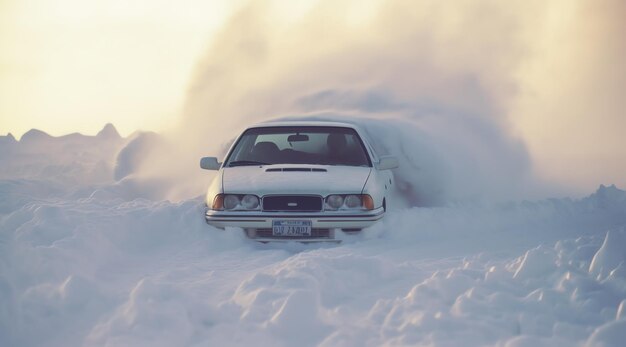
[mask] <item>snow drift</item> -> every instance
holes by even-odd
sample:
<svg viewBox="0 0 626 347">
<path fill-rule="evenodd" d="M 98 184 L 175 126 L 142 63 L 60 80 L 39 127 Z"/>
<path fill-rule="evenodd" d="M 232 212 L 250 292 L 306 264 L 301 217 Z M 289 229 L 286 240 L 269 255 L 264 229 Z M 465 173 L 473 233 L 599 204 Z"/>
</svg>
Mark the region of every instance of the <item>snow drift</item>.
<svg viewBox="0 0 626 347">
<path fill-rule="evenodd" d="M 614 186 L 603 186 L 584 199 L 554 199 L 497 203 L 469 199 L 439 207 L 396 208 L 380 223 L 358 235 L 341 235 L 342 245 L 253 244 L 237 230 L 218 230 L 204 224 L 202 198 L 171 202 L 160 200 L 161 190 L 152 197 L 140 195 L 150 191 L 149 181 L 134 170 L 140 161 L 125 143 L 149 141 L 144 135 L 129 139 L 72 136 L 61 139 L 33 133 L 46 146 L 23 148 L 20 140 L 1 148 L 7 164 L 1 179 L 0 253 L 0 346 L 130 345 L 145 346 L 198 345 L 319 346 L 440 345 L 496 346 L 559 345 L 619 346 L 623 341 L 626 282 L 624 243 L 626 236 L 626 193 Z M 386 127 L 380 119 L 363 120 L 368 131 L 398 131 L 395 125 Z M 102 157 L 111 176 L 102 179 L 92 168 Z M 129 173 L 116 182 L 113 161 Z M 381 145 L 394 150 L 395 140 L 383 135 Z M 63 164 L 66 170 L 45 169 Z"/>
<path fill-rule="evenodd" d="M 416 208 L 393 211 L 382 223 L 357 236 L 345 235 L 342 246 L 288 245 L 254 245 L 235 230 L 219 231 L 203 223 L 201 199 L 175 203 L 136 199 L 132 200 L 97 198 L 33 200 L 3 216 L 0 225 L 0 341 L 2 345 L 158 345 L 283 345 L 362 346 L 427 344 L 442 345 L 498 345 L 503 346 L 597 344 L 616 346 L 622 342 L 623 310 L 626 287 L 623 245 L 615 242 L 626 237 L 626 193 L 614 187 L 602 187 L 594 194 L 582 200 L 550 200 L 487 206 L 478 204 L 433 208 Z"/>
</svg>

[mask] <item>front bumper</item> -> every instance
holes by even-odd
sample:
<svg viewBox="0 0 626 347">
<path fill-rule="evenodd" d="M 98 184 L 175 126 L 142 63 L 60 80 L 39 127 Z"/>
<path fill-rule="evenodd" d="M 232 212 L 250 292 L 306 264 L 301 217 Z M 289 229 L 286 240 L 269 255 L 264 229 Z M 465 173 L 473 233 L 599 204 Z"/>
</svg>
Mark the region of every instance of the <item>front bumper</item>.
<svg viewBox="0 0 626 347">
<path fill-rule="evenodd" d="M 272 228 L 272 224 L 273 220 L 311 220 L 313 229 L 360 229 L 368 227 L 374 224 L 384 216 L 384 209 L 381 207 L 373 210 L 363 211 L 335 211 L 313 212 L 270 212 L 252 211 L 248 212 L 244 211 L 219 211 L 207 209 L 205 217 L 207 223 L 218 228 L 233 227 L 238 227 L 246 229 L 261 229 Z"/>
</svg>

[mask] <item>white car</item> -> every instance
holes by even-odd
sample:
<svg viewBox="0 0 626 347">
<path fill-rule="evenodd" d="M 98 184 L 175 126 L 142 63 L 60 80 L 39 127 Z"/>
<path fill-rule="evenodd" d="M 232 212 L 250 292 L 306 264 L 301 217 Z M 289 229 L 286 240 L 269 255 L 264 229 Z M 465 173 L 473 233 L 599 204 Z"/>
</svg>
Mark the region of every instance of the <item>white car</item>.
<svg viewBox="0 0 626 347">
<path fill-rule="evenodd" d="M 237 227 L 244 229 L 248 237 L 262 242 L 292 240 L 307 242 L 334 241 L 337 228 L 345 232 L 357 232 L 383 218 L 393 183 L 393 177 L 390 170 L 399 166 L 397 159 L 390 156 L 378 157 L 357 126 L 345 123 L 331 122 L 292 121 L 265 123 L 248 128 L 236 139 L 222 164 L 214 157 L 201 158 L 200 166 L 204 169 L 219 171 L 209 188 L 206 198 L 207 209 L 206 222 L 218 228 Z"/>
</svg>

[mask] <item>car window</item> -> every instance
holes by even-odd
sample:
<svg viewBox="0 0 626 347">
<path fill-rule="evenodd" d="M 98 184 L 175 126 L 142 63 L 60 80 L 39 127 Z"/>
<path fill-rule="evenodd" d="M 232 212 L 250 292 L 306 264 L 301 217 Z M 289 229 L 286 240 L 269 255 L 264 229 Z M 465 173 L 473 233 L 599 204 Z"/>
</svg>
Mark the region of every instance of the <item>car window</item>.
<svg viewBox="0 0 626 347">
<path fill-rule="evenodd" d="M 331 165 L 364 166 L 371 166 L 371 161 L 358 134 L 352 128 L 330 127 L 312 127 L 269 127 L 248 129 L 240 138 L 227 159 L 227 166 L 263 164 L 308 164 Z"/>
</svg>

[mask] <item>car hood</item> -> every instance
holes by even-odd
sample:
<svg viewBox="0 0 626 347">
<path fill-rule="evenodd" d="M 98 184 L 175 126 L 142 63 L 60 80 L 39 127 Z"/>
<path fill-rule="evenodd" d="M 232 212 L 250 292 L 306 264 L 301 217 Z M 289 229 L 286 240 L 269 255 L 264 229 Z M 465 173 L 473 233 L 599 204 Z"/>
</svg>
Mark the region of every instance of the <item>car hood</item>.
<svg viewBox="0 0 626 347">
<path fill-rule="evenodd" d="M 371 171 L 371 167 L 332 166 L 310 165 L 280 165 L 228 167 L 224 168 L 222 180 L 224 193 L 245 194 L 255 194 L 261 196 L 269 194 L 312 194 L 326 195 L 332 193 L 361 193 Z"/>
</svg>

